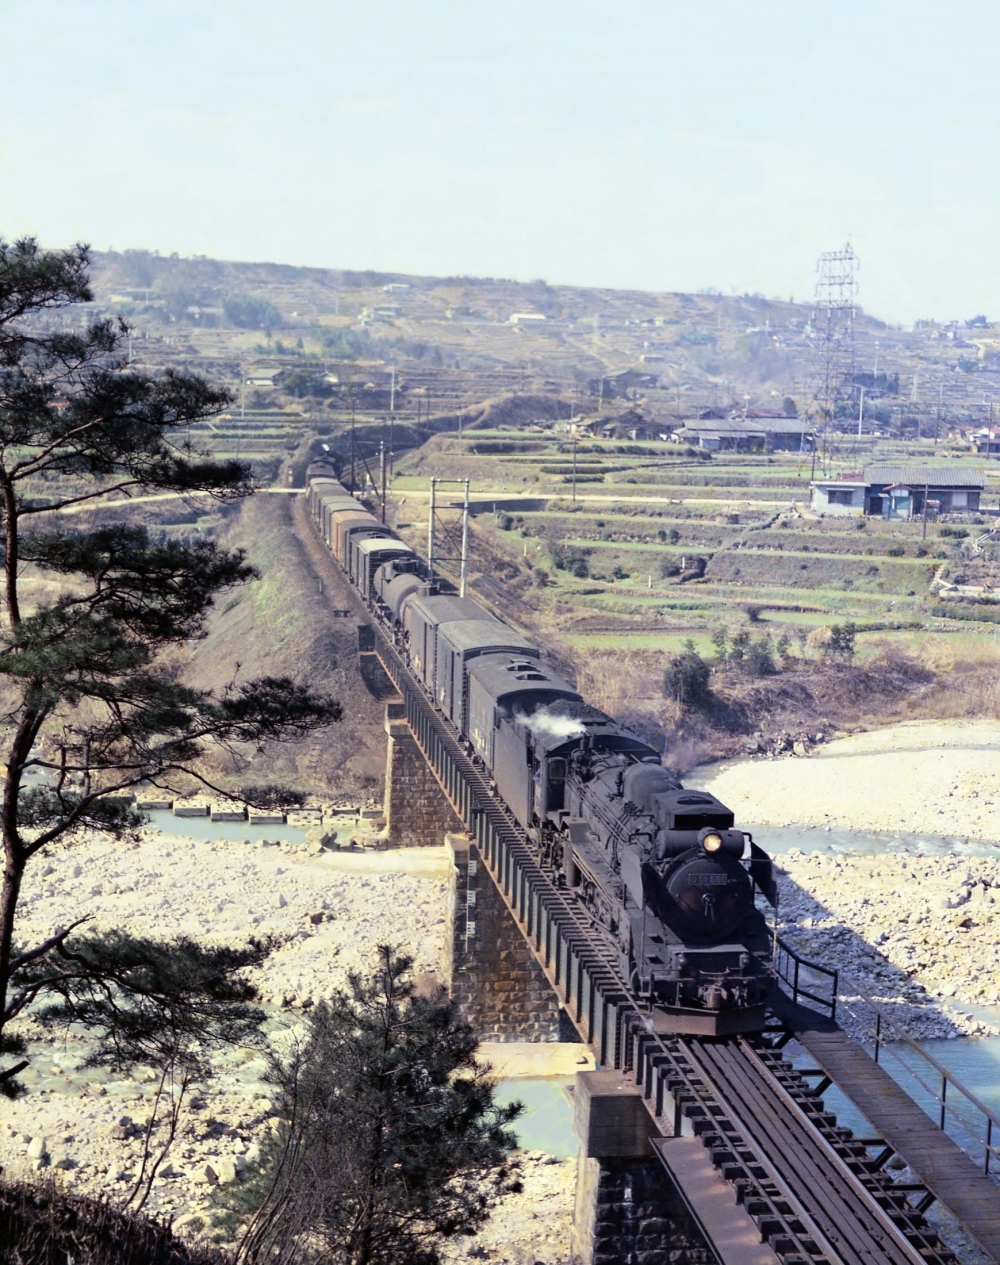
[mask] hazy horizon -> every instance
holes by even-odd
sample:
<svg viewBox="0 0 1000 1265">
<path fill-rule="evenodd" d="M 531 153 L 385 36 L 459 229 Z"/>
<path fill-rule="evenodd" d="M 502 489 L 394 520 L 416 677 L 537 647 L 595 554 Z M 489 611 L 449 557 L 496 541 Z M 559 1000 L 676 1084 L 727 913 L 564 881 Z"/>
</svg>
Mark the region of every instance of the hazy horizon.
<svg viewBox="0 0 1000 1265">
<path fill-rule="evenodd" d="M 1000 315 L 1000 258 L 992 242 L 1000 179 L 994 163 L 1000 88 L 991 63 L 1000 45 L 1000 11 L 979 1 L 955 16 L 926 2 L 848 3 L 822 11 L 775 0 L 751 7 L 730 0 L 699 10 L 668 0 L 489 2 L 470 7 L 447 0 L 419 9 L 396 0 L 373 0 L 364 7 L 291 0 L 278 10 L 257 0 L 128 4 L 121 0 L 0 0 L 7 36 L 0 50 L 0 234 L 35 234 L 48 245 L 88 239 L 96 249 L 144 248 L 224 259 L 445 276 L 489 276 L 596 288 L 751 293 L 810 301 L 817 255 L 851 240 L 861 259 L 859 300 L 867 312 L 893 323 Z"/>
</svg>

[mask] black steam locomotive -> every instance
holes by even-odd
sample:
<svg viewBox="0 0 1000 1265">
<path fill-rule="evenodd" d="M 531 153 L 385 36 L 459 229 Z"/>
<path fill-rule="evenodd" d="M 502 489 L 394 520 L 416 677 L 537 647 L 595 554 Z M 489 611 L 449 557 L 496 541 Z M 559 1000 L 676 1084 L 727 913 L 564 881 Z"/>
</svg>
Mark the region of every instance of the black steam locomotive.
<svg viewBox="0 0 1000 1265">
<path fill-rule="evenodd" d="M 309 510 L 339 565 L 392 637 L 431 699 L 491 777 L 496 791 L 533 844 L 539 861 L 557 884 L 575 894 L 615 953 L 632 990 L 650 1000 L 657 1030 L 714 1034 L 752 1030 L 763 1025 L 765 999 L 774 985 L 769 932 L 754 899 L 755 888 L 774 901 L 773 869 L 768 856 L 734 825 L 734 814 L 713 795 L 687 789 L 663 766 L 654 748 L 595 708 L 541 658 L 540 650 L 473 600 L 437 593 L 423 561 L 344 489 L 330 471 L 309 468 Z"/>
</svg>

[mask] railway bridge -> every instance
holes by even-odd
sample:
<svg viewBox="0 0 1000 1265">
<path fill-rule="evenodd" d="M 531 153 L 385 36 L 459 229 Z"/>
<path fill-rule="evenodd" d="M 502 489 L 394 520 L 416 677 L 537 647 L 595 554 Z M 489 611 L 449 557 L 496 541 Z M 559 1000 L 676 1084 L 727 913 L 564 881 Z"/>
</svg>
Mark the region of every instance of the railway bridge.
<svg viewBox="0 0 1000 1265">
<path fill-rule="evenodd" d="M 593 1051 L 597 1070 L 578 1074 L 574 1097 L 575 1124 L 581 1145 L 577 1184 L 576 1249 L 584 1265 L 922 1265 L 953 1265 L 955 1257 L 926 1214 L 941 1205 L 976 1260 L 1000 1265 L 1000 1121 L 858 989 L 821 965 L 805 962 L 778 940 L 776 962 L 781 982 L 763 1034 L 706 1039 L 658 1031 L 656 1016 L 631 991 L 582 908 L 548 878 L 516 823 L 381 629 L 353 594 L 362 624 L 359 648 L 370 678 L 375 660 L 392 686 L 385 722 L 390 737 L 385 806 L 391 840 L 440 844 L 447 833 L 456 869 L 452 990 L 480 1031 L 493 1037 L 555 1039 L 568 1024 Z M 823 1100 L 836 1090 L 850 1101 L 866 1124 L 860 1135 L 842 1126 Z M 847 1013 L 867 1042 L 854 1041 L 836 1021 Z M 912 1093 L 901 1088 L 903 1070 L 915 1075 Z M 885 1068 L 895 1058 L 896 1077 Z"/>
</svg>

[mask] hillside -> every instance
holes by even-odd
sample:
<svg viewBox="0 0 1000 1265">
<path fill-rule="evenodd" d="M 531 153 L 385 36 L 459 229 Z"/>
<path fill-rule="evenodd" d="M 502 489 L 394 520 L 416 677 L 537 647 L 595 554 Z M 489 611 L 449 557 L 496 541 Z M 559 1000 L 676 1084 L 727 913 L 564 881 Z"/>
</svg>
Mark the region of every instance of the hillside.
<svg viewBox="0 0 1000 1265">
<path fill-rule="evenodd" d="M 788 398 L 807 411 L 819 389 L 822 354 L 811 325 L 812 304 L 751 294 L 733 295 L 601 290 L 483 278 L 440 278 L 178 258 L 135 251 L 95 256 L 96 311 L 125 316 L 135 327 L 133 354 L 139 364 L 186 364 L 230 382 L 243 411 L 289 409 L 300 415 L 342 417 L 352 406 L 416 419 L 511 392 L 555 394 L 577 412 L 627 399 L 655 421 L 693 414 L 704 408 L 782 408 Z M 1000 381 L 1000 343 L 990 326 L 895 328 L 858 311 L 854 368 L 866 387 L 866 429 L 946 430 L 955 422 L 981 423 L 989 418 L 983 403 Z M 246 385 L 247 372 L 271 369 L 293 375 L 287 390 Z M 511 324 L 518 312 L 545 317 L 543 323 Z"/>
</svg>

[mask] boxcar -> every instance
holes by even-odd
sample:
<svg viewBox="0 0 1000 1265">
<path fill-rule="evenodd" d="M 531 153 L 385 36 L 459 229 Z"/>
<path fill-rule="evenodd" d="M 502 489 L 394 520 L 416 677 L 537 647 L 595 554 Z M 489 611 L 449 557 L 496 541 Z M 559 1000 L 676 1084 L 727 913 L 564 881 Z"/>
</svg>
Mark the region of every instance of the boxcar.
<svg viewBox="0 0 1000 1265">
<path fill-rule="evenodd" d="M 404 600 L 401 609 L 402 621 L 412 664 L 419 678 L 434 696 L 437 638 L 440 625 L 460 620 L 473 620 L 487 617 L 488 613 L 472 599 L 435 595 L 424 596 L 415 594 Z"/>
<path fill-rule="evenodd" d="M 435 675 L 435 697 L 439 706 L 460 732 L 466 733 L 467 707 L 467 664 L 482 655 L 508 653 L 536 659 L 541 655 L 538 649 L 508 626 L 488 613 L 479 619 L 450 622 L 440 627 L 437 639 Z"/>
</svg>

